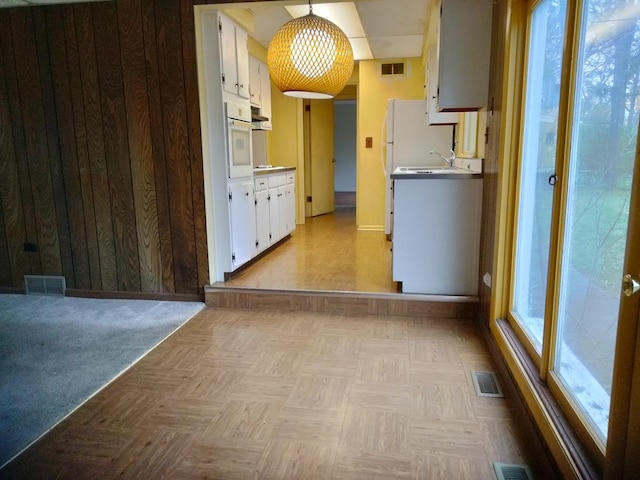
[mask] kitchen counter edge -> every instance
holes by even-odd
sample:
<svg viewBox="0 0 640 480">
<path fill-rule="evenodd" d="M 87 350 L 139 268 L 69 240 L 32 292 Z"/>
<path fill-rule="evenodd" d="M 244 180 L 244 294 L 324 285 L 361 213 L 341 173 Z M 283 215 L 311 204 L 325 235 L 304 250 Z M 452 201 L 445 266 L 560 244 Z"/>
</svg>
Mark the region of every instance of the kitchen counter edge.
<svg viewBox="0 0 640 480">
<path fill-rule="evenodd" d="M 279 167 L 263 168 L 254 168 L 252 173 L 256 176 L 259 176 L 271 174 L 281 173 L 291 171 L 295 171 L 296 167 L 284 167 L 277 166 Z"/>
</svg>

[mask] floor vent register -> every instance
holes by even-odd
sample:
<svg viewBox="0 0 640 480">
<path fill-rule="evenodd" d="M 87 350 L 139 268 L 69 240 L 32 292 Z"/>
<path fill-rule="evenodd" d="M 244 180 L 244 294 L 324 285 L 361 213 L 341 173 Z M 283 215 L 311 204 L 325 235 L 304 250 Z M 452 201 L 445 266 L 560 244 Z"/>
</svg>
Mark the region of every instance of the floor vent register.
<svg viewBox="0 0 640 480">
<path fill-rule="evenodd" d="M 66 285 L 65 277 L 63 276 L 24 275 L 25 287 L 25 294 L 46 295 L 65 295 Z"/>
<path fill-rule="evenodd" d="M 473 385 L 478 396 L 489 397 L 503 398 L 504 395 L 494 372 L 486 371 L 474 371 L 472 374 Z"/>
<path fill-rule="evenodd" d="M 498 480 L 535 480 L 528 466 L 515 464 L 493 463 L 493 466 Z"/>
</svg>

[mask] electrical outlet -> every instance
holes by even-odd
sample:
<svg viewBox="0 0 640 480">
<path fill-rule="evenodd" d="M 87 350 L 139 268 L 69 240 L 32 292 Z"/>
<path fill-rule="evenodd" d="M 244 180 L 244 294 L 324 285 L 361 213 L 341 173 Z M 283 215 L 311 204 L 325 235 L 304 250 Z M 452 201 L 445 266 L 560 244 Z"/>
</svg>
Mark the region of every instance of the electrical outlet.
<svg viewBox="0 0 640 480">
<path fill-rule="evenodd" d="M 365 140 L 365 147 L 368 148 L 372 148 L 372 137 L 366 137 Z"/>
</svg>

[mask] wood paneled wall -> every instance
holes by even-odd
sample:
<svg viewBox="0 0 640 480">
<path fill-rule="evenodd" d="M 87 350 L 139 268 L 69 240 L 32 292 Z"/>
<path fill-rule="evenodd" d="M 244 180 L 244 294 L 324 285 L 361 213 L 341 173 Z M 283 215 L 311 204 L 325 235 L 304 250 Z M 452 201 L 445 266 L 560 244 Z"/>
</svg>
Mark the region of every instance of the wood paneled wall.
<svg viewBox="0 0 640 480">
<path fill-rule="evenodd" d="M 186 293 L 200 293 L 209 279 L 205 222 L 201 139 L 195 52 L 193 4 L 206 2 L 187 0 L 120 0 L 112 2 L 0 9 L 0 287 L 23 287 L 23 274 L 65 275 L 68 288 L 89 290 Z M 24 243 L 37 244 L 37 252 L 25 252 Z"/>
<path fill-rule="evenodd" d="M 485 152 L 483 190 L 483 207 L 481 232 L 479 297 L 480 295 L 480 314 L 486 322 L 490 320 L 490 311 L 491 290 L 482 282 L 482 276 L 488 272 L 493 276 L 496 222 L 500 136 L 500 126 L 502 111 L 503 65 L 505 46 L 505 37 L 507 17 L 508 2 L 496 2 L 494 6 L 492 25 L 492 45 L 489 92 L 489 109 L 487 117 L 486 145 Z"/>
</svg>

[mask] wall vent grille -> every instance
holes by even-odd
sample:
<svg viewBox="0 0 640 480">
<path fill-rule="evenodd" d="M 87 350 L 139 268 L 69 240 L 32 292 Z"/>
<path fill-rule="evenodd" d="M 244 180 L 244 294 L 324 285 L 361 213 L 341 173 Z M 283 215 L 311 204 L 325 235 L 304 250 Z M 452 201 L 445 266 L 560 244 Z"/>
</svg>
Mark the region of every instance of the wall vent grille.
<svg viewBox="0 0 640 480">
<path fill-rule="evenodd" d="M 381 63 L 381 75 L 404 75 L 404 63 L 400 62 L 401 63 Z"/>
<path fill-rule="evenodd" d="M 65 276 L 53 276 L 31 275 L 24 275 L 25 287 L 25 294 L 48 295 L 65 295 L 66 287 Z"/>
<path fill-rule="evenodd" d="M 502 398 L 504 395 L 494 372 L 480 371 L 475 371 L 471 373 L 474 387 L 478 396 Z"/>
<path fill-rule="evenodd" d="M 497 463 L 492 463 L 498 480 L 534 480 L 531 472 L 528 466 L 524 465 L 511 464 Z"/>
</svg>

